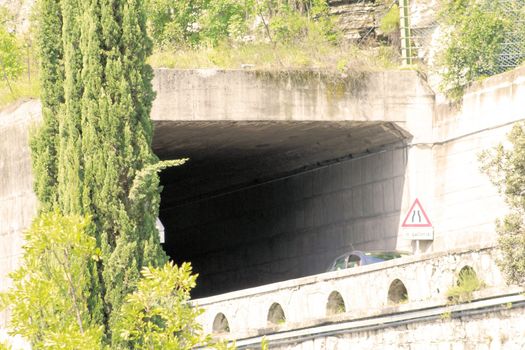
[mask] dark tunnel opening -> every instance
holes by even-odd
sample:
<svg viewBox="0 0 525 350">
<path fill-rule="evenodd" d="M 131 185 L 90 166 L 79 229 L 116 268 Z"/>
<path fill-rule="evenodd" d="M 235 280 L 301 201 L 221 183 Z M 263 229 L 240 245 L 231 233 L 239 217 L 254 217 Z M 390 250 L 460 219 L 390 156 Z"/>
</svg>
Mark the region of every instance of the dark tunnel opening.
<svg viewBox="0 0 525 350">
<path fill-rule="evenodd" d="M 334 124 L 331 128 L 325 124 L 304 123 L 299 127 L 295 124 L 266 126 L 248 125 L 229 125 L 228 129 L 200 127 L 200 134 L 190 127 L 191 141 L 180 136 L 181 125 L 161 125 L 168 136 L 179 142 L 175 148 L 162 141 L 162 130 L 156 125 L 155 150 L 161 159 L 191 158 L 186 165 L 161 172 L 162 197 L 160 211 L 160 218 L 165 228 L 165 250 L 176 263 L 190 261 L 199 277 L 192 297 L 198 298 L 324 272 L 336 256 L 351 250 L 392 250 L 396 248 L 398 226 L 406 163 L 406 149 L 398 134 L 384 133 L 377 123 L 362 126 Z M 172 126 L 179 129 L 179 137 L 174 137 Z M 236 137 L 249 132 L 250 138 Z M 224 137 L 216 136 L 223 131 Z"/>
</svg>

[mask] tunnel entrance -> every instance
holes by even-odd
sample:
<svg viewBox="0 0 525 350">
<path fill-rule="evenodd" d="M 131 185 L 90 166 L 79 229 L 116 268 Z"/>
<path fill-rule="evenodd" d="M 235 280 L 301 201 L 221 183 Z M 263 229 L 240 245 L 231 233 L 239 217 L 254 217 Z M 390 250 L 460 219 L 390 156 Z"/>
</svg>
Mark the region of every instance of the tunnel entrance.
<svg viewBox="0 0 525 350">
<path fill-rule="evenodd" d="M 406 149 L 404 141 L 408 135 L 392 123 L 374 122 L 200 122 L 156 121 L 153 145 L 156 154 L 162 159 L 191 158 L 185 166 L 165 170 L 161 175 L 162 186 L 160 218 L 165 228 L 165 250 L 175 262 L 191 261 L 199 276 L 193 297 L 203 297 L 323 272 L 336 257 L 349 250 L 391 250 L 396 248 L 399 214 L 406 164 Z"/>
</svg>

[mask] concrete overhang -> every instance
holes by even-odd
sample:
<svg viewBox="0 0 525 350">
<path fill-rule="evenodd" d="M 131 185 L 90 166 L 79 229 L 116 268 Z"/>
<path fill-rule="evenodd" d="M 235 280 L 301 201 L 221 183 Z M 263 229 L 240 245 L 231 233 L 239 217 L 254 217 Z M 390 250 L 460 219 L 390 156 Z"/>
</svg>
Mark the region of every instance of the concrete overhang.
<svg viewBox="0 0 525 350">
<path fill-rule="evenodd" d="M 153 85 L 157 95 L 152 111 L 155 131 L 153 147 L 160 159 L 191 158 L 184 167 L 163 171 L 162 182 L 169 196 L 163 196 L 163 207 L 170 207 L 179 203 L 274 179 L 342 159 L 355 157 L 381 149 L 412 136 L 413 120 L 419 109 L 433 103 L 434 94 L 415 71 L 362 72 L 349 76 L 313 71 L 290 71 L 282 72 L 156 69 Z"/>
</svg>

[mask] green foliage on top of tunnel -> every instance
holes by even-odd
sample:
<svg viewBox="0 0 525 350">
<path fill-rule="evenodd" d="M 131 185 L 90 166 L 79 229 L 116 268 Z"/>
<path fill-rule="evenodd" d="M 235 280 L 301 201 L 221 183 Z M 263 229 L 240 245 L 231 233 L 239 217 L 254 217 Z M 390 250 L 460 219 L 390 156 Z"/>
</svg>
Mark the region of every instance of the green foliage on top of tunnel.
<svg viewBox="0 0 525 350">
<path fill-rule="evenodd" d="M 148 29 L 154 42 L 155 49 L 150 61 L 153 66 L 173 68 L 229 68 L 254 67 L 258 69 L 321 68 L 328 70 L 343 70 L 348 67 L 371 69 L 382 69 L 397 65 L 398 55 L 395 48 L 384 46 L 370 48 L 364 45 L 347 44 L 336 24 L 326 0 L 222 0 L 218 1 L 202 0 L 192 1 L 148 0 Z"/>
<path fill-rule="evenodd" d="M 244 1 L 234 0 L 147 0 L 147 6 L 149 31 L 155 43 L 159 47 L 173 46 L 180 47 L 207 45 L 215 46 L 226 41 L 240 43 L 253 40 L 267 40 L 273 42 L 295 41 L 304 39 L 310 34 L 316 33 L 323 36 L 327 40 L 336 40 L 336 32 L 329 17 L 327 0 L 248 0 Z"/>
</svg>

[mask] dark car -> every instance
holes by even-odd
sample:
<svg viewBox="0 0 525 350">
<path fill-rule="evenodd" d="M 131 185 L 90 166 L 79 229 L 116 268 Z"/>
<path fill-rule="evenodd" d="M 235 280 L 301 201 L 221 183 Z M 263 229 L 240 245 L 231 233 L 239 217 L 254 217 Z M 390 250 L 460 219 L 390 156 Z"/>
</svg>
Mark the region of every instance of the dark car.
<svg viewBox="0 0 525 350">
<path fill-rule="evenodd" d="M 375 252 L 351 251 L 344 254 L 336 258 L 327 270 L 327 272 L 343 269 L 372 264 L 389 260 L 402 257 L 408 255 L 408 253 L 402 252 L 393 251 Z"/>
</svg>

